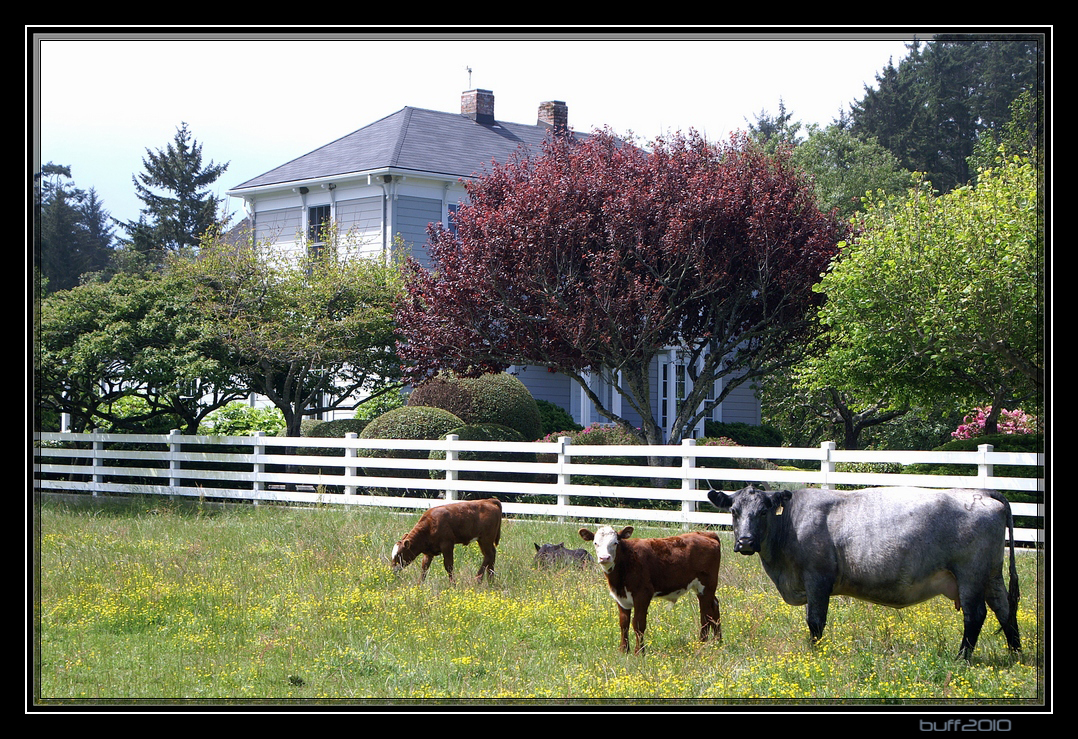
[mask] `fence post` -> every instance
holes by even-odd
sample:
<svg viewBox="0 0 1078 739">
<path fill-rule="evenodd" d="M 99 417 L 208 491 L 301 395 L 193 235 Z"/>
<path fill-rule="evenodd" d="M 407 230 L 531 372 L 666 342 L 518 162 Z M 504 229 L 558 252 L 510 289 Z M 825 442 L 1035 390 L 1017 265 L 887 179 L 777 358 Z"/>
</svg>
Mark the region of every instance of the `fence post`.
<svg viewBox="0 0 1078 739">
<path fill-rule="evenodd" d="M 446 455 L 446 482 L 459 480 L 459 472 L 454 469 L 449 469 L 449 463 L 458 461 L 458 450 L 450 449 L 447 444 Z M 458 492 L 455 488 L 446 488 L 445 495 L 446 502 L 456 501 Z M 445 440 L 451 444 L 459 440 L 459 435 L 455 434 L 448 434 Z"/>
<path fill-rule="evenodd" d="M 993 465 L 987 462 L 987 455 L 993 451 L 994 446 L 990 444 L 978 445 L 978 451 L 981 456 L 978 466 L 978 475 L 981 488 L 986 489 L 993 487 L 989 484 L 989 480 L 994 474 Z"/>
<path fill-rule="evenodd" d="M 558 463 L 558 470 L 556 486 L 558 491 L 557 498 L 557 507 L 563 508 L 569 505 L 569 496 L 565 491 L 566 487 L 571 483 L 571 475 L 564 473 L 564 469 L 567 462 L 567 448 L 572 442 L 571 437 L 558 437 L 559 447 L 557 455 Z"/>
<path fill-rule="evenodd" d="M 169 465 L 169 486 L 171 490 L 180 487 L 181 483 L 181 479 L 178 473 L 180 469 L 180 463 L 177 456 L 180 452 L 180 447 L 179 442 L 181 433 L 179 429 L 171 429 L 168 438 L 169 453 L 168 451 Z M 170 495 L 170 500 L 176 500 L 176 495 Z"/>
<path fill-rule="evenodd" d="M 266 452 L 266 446 L 263 440 L 267 435 L 265 431 L 257 431 L 252 435 L 255 437 L 252 449 L 253 455 L 256 460 L 253 465 L 253 474 L 254 478 L 253 487 L 253 492 L 255 496 L 252 503 L 257 506 L 260 502 L 259 496 L 266 488 L 266 484 L 263 478 L 266 466 L 264 462 L 257 461 L 263 459 Z"/>
<path fill-rule="evenodd" d="M 354 464 L 346 464 L 344 474 L 346 483 L 351 482 L 358 476 L 357 466 Z M 353 462 L 357 459 L 357 447 L 348 445 L 345 449 L 345 457 L 349 460 Z M 354 484 L 349 485 L 345 484 L 345 495 L 357 495 L 357 486 Z M 348 432 L 344 437 L 349 440 L 354 440 L 358 439 L 358 434 L 354 432 Z"/>
<path fill-rule="evenodd" d="M 823 474 L 824 480 L 821 488 L 825 490 L 832 489 L 830 482 L 830 475 L 835 472 L 836 466 L 832 454 L 836 448 L 836 443 L 832 441 L 826 441 L 821 443 L 821 448 L 824 453 L 824 457 L 821 462 L 821 471 Z"/>
<path fill-rule="evenodd" d="M 696 438 L 682 439 L 683 454 L 682 459 L 683 476 L 681 485 L 683 497 L 681 507 L 683 518 L 682 529 L 688 529 L 688 522 L 690 515 L 696 512 L 697 508 L 695 499 L 689 499 L 696 489 L 696 480 L 689 477 L 688 471 L 696 467 L 696 456 L 689 456 L 689 450 L 696 446 Z"/>
<path fill-rule="evenodd" d="M 92 442 L 92 466 L 94 471 L 92 475 L 93 487 L 92 496 L 99 496 L 98 486 L 103 483 L 104 477 L 97 469 L 104 467 L 103 462 L 102 454 L 104 450 L 104 442 L 97 437 L 101 433 L 100 429 L 96 428 L 93 431 L 94 440 Z"/>
</svg>

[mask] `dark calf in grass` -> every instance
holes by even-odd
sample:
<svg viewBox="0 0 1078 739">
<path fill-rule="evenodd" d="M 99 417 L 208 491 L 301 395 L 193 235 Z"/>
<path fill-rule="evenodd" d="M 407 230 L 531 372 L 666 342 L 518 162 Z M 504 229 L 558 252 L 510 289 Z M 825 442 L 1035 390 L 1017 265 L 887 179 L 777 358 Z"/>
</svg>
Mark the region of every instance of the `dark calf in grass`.
<svg viewBox="0 0 1078 739">
<path fill-rule="evenodd" d="M 580 567 L 584 567 L 592 562 L 592 558 L 585 549 L 566 549 L 564 543 L 539 545 L 535 543 L 536 552 L 533 564 L 539 568 L 545 568 L 570 564 Z"/>
<path fill-rule="evenodd" d="M 483 556 L 476 580 L 481 581 L 485 575 L 493 575 L 497 546 L 500 540 L 502 514 L 501 503 L 494 498 L 437 505 L 424 512 L 412 530 L 396 543 L 391 554 L 391 562 L 395 572 L 407 565 L 419 555 L 423 556 L 421 567 L 421 582 L 425 579 L 433 557 L 441 555 L 446 572 L 453 580 L 453 553 L 456 544 L 466 545 L 476 540 Z"/>
<path fill-rule="evenodd" d="M 720 609 L 716 595 L 721 554 L 721 548 L 718 536 L 710 532 L 694 532 L 671 537 L 650 539 L 630 539 L 634 527 L 628 526 L 617 532 L 611 526 L 602 526 L 594 533 L 584 527 L 578 531 L 583 540 L 594 542 L 597 559 L 606 576 L 610 594 L 618 606 L 621 635 L 620 650 L 628 652 L 628 630 L 631 620 L 636 639 L 636 654 L 643 652 L 648 607 L 654 596 L 673 602 L 690 590 L 697 592 L 700 608 L 700 641 L 706 641 L 710 631 L 721 641 Z"/>
</svg>

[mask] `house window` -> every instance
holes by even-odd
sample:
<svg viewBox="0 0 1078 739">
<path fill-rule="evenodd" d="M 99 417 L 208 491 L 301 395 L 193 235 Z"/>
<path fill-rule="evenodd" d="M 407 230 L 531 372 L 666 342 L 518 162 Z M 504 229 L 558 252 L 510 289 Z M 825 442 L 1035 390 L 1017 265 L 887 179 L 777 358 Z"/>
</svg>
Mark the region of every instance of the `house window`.
<svg viewBox="0 0 1078 739">
<path fill-rule="evenodd" d="M 325 231 L 329 224 L 330 220 L 330 205 L 320 205 L 308 208 L 308 218 L 307 237 L 309 242 L 314 243 L 320 243 L 324 242 Z"/>
<path fill-rule="evenodd" d="M 457 236 L 458 229 L 456 219 L 456 215 L 459 208 L 459 204 L 449 204 L 447 207 L 447 227 L 450 233 Z"/>
</svg>

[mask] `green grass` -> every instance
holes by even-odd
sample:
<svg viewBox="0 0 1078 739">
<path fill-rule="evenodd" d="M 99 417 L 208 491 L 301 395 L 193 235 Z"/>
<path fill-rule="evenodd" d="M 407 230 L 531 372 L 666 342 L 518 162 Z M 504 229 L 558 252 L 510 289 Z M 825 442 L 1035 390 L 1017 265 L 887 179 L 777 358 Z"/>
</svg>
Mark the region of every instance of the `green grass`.
<svg viewBox="0 0 1078 739">
<path fill-rule="evenodd" d="M 39 705 L 185 701 L 230 702 L 482 702 L 672 701 L 734 705 L 756 703 L 1023 705 L 1043 702 L 1042 605 L 1035 553 L 1019 556 L 1022 594 L 1020 625 L 1025 651 L 1019 658 L 1009 654 L 990 614 L 971 664 L 954 659 L 961 634 L 961 615 L 943 598 L 899 611 L 842 598 L 833 599 L 823 642 L 810 646 L 801 608 L 784 605 L 755 557 L 735 556 L 726 536 L 720 589 L 724 642 L 700 644 L 696 639 L 698 613 L 694 596 L 651 605 L 645 657 L 619 654 L 616 610 L 598 570 L 533 570 L 533 542 L 583 546 L 575 532 L 580 523 L 505 519 L 494 582 L 477 585 L 472 581 L 480 560 L 477 547 L 457 547 L 458 582 L 450 584 L 438 558 L 424 584 L 418 582 L 418 562 L 395 576 L 386 563 L 392 544 L 417 520 L 417 513 L 249 506 L 213 512 L 160 500 L 91 507 L 44 502 L 39 511 L 35 698 Z M 637 525 L 637 536 L 669 535 L 677 530 Z"/>
</svg>

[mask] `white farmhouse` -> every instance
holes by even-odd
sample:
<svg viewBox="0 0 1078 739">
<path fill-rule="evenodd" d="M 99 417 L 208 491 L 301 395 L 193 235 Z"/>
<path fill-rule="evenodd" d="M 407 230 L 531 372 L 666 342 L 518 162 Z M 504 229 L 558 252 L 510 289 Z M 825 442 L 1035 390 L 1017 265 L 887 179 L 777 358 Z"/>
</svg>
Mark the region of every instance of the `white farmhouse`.
<svg viewBox="0 0 1078 739">
<path fill-rule="evenodd" d="M 453 213 L 467 196 L 462 182 L 482 172 L 493 161 L 503 162 L 522 146 L 534 152 L 552 129 L 568 130 L 567 105 L 560 101 L 541 102 L 535 124 L 511 123 L 495 119 L 493 92 L 476 88 L 462 93 L 459 114 L 407 107 L 228 190 L 228 195 L 243 200 L 247 223 L 258 240 L 272 241 L 284 249 L 316 248 L 324 225 L 334 223 L 338 232 L 354 239 L 360 253 L 383 258 L 402 243 L 412 256 L 426 264 L 427 225 L 437 221 L 452 227 Z M 510 367 L 537 398 L 548 400 L 566 409 L 581 426 L 605 421 L 570 378 L 539 367 Z M 674 349 L 656 358 L 652 406 L 657 409 L 659 423 L 667 432 L 677 404 L 685 392 L 686 374 Z M 760 404 L 747 382 L 736 389 L 712 414 L 713 419 L 760 424 Z M 598 377 L 592 377 L 593 386 L 616 413 L 622 409 L 617 393 Z M 695 435 L 704 433 L 702 421 Z"/>
</svg>

